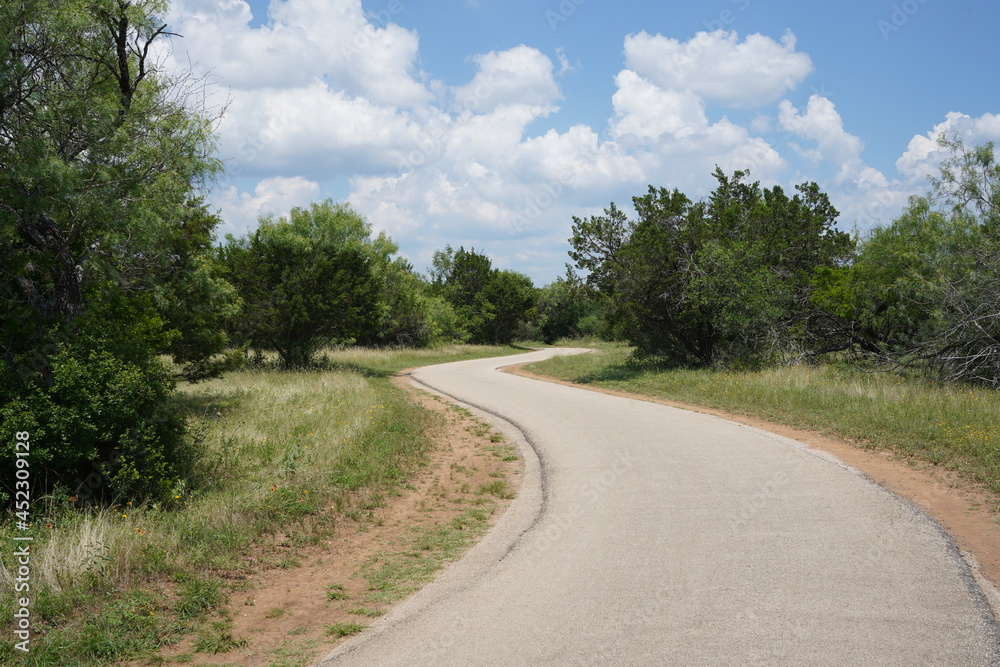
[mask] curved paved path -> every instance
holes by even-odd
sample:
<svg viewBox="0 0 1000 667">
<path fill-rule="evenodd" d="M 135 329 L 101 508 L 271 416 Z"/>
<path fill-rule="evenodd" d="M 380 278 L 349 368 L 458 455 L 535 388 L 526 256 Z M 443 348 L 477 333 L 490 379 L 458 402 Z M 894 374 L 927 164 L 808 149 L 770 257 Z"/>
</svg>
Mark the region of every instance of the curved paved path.
<svg viewBox="0 0 1000 667">
<path fill-rule="evenodd" d="M 862 665 L 1000 665 L 997 626 L 985 598 L 950 539 L 925 515 L 832 459 L 789 440 L 714 417 L 500 373 L 498 367 L 547 357 L 552 350 L 509 358 L 455 363 L 414 371 L 417 382 L 506 418 L 527 435 L 526 481 L 512 507 L 486 539 L 429 586 L 324 660 L 321 665 Z M 505 432 L 520 438 L 508 423 Z"/>
</svg>

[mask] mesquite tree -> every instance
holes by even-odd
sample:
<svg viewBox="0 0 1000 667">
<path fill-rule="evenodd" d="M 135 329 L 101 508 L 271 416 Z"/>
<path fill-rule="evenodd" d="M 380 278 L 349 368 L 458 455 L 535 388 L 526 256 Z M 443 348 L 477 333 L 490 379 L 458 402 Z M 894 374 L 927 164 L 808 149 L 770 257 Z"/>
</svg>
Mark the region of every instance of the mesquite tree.
<svg viewBox="0 0 1000 667">
<path fill-rule="evenodd" d="M 824 274 L 814 299 L 838 325 L 844 349 L 852 349 L 859 360 L 885 368 L 900 367 L 923 370 L 944 381 L 961 380 L 1000 385 L 1000 172 L 991 143 L 968 150 L 958 139 L 941 138 L 941 145 L 953 152 L 944 163 L 930 195 L 912 198 L 902 213 L 887 226 L 872 230 L 862 241 L 853 265 Z"/>
<path fill-rule="evenodd" d="M 0 401 L 0 439 L 9 444 L 8 432 L 32 430 L 40 445 L 32 460 L 49 471 L 36 477 L 74 489 L 80 479 L 99 479 L 80 492 L 124 492 L 168 486 L 182 425 L 167 407 L 173 380 L 156 355 L 174 346 L 191 362 L 218 349 L 221 339 L 204 336 L 205 320 L 177 316 L 173 301 L 187 293 L 194 308 L 218 308 L 220 283 L 205 278 L 199 287 L 175 283 L 199 265 L 214 223 L 198 202 L 199 190 L 216 171 L 209 114 L 191 104 L 192 80 L 170 75 L 161 67 L 158 45 L 172 34 L 159 18 L 166 6 L 157 0 L 23 0 L 0 4 Z M 177 345 L 191 321 L 199 321 L 203 345 Z"/>
</svg>

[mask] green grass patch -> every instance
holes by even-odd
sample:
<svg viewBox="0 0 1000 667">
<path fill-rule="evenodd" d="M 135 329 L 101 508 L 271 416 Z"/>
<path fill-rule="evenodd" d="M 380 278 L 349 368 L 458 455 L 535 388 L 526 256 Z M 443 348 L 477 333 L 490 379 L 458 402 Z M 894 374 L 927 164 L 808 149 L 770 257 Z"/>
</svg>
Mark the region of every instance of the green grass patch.
<svg viewBox="0 0 1000 667">
<path fill-rule="evenodd" d="M 506 480 L 499 479 L 494 481 L 480 485 L 476 493 L 479 495 L 490 495 L 502 499 L 510 499 L 514 497 L 514 493 L 510 488 Z"/>
<path fill-rule="evenodd" d="M 306 667 L 316 662 L 317 652 L 322 644 L 317 638 L 308 640 L 287 641 L 271 652 L 272 659 L 268 667 Z M 288 633 L 290 635 L 297 635 L 308 631 L 308 626 Z"/>
<path fill-rule="evenodd" d="M 363 616 L 370 618 L 376 618 L 386 614 L 385 610 L 379 609 L 366 608 L 362 607 L 348 610 L 348 613 L 356 615 Z"/>
<path fill-rule="evenodd" d="M 90 600 L 79 599 L 81 613 L 54 624 L 50 617 L 34 616 L 32 629 L 33 633 L 29 653 L 18 651 L 8 641 L 0 645 L 0 664 L 12 664 L 36 666 L 69 665 L 108 665 L 149 655 L 165 644 L 176 639 L 181 627 L 166 614 L 165 600 L 147 591 L 132 591 L 117 596 L 103 604 Z"/>
<path fill-rule="evenodd" d="M 345 600 L 350 599 L 350 595 L 346 591 L 344 586 L 340 584 L 332 584 L 327 587 L 326 596 L 328 600 Z"/>
<path fill-rule="evenodd" d="M 453 561 L 487 530 L 492 512 L 490 507 L 482 507 L 468 510 L 444 525 L 412 529 L 410 540 L 404 549 L 372 557 L 361 569 L 360 573 L 368 582 L 368 590 L 365 597 L 368 603 L 390 603 L 405 597 L 427 583 L 448 563 Z"/>
<path fill-rule="evenodd" d="M 495 456 L 506 462 L 520 460 L 521 457 L 517 447 L 510 445 L 493 445 L 484 447 L 484 449 L 490 452 Z M 496 442 L 491 436 L 490 440 Z"/>
<path fill-rule="evenodd" d="M 226 653 L 246 646 L 249 642 L 244 638 L 237 637 L 232 633 L 232 621 L 222 620 L 224 621 L 213 621 L 199 631 L 192 647 L 195 652 L 213 654 Z"/>
<path fill-rule="evenodd" d="M 627 346 L 602 343 L 594 353 L 553 358 L 527 367 L 533 372 L 564 380 L 663 398 L 748 415 L 861 443 L 868 447 L 890 450 L 905 457 L 954 470 L 964 478 L 982 485 L 995 494 L 1000 494 L 1000 395 L 996 391 L 963 385 L 948 385 L 887 373 L 867 373 L 844 364 L 782 367 L 755 372 L 736 372 L 713 370 L 670 369 L 634 361 Z"/>
<path fill-rule="evenodd" d="M 358 372 L 370 377 L 388 377 L 404 369 L 450 362 L 482 358 L 487 358 L 529 352 L 529 348 L 520 346 L 447 345 L 439 347 L 419 349 L 415 348 L 347 348 L 323 354 L 319 364 L 330 368 Z"/>
<path fill-rule="evenodd" d="M 225 595 L 222 590 L 222 585 L 221 581 L 208 578 L 203 578 L 192 574 L 184 573 L 177 576 L 179 601 L 174 608 L 177 617 L 183 620 L 189 620 L 203 617 L 206 613 L 217 608 L 225 602 Z"/>
<path fill-rule="evenodd" d="M 352 635 L 357 634 L 368 628 L 368 626 L 362 624 L 352 623 L 337 623 L 327 626 L 326 631 L 327 635 L 335 638 L 339 638 Z"/>
</svg>

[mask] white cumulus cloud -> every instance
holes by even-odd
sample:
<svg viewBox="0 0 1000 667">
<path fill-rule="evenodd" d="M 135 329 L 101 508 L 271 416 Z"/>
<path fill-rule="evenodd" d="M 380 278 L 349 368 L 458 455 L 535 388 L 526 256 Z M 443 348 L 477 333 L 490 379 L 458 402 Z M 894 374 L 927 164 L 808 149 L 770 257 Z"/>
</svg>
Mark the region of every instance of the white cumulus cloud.
<svg viewBox="0 0 1000 667">
<path fill-rule="evenodd" d="M 472 58 L 480 68 L 473 80 L 454 91 L 455 101 L 459 108 L 480 112 L 489 112 L 504 104 L 517 104 L 535 107 L 550 108 L 562 95 L 554 78 L 552 61 L 537 49 L 522 45 L 507 50 L 477 55 Z"/>
<path fill-rule="evenodd" d="M 667 133 L 682 139 L 709 126 L 702 99 L 690 90 L 663 89 L 648 81 L 632 70 L 624 70 L 616 76 L 617 91 L 612 98 L 616 118 L 611 127 L 612 136 L 619 138 L 631 136 L 641 140 L 656 139 Z"/>
<path fill-rule="evenodd" d="M 409 112 L 375 104 L 366 98 L 349 96 L 342 91 L 334 90 L 322 81 L 315 81 L 309 85 L 296 89 L 261 90 L 235 96 L 219 131 L 222 157 L 237 162 L 244 173 L 277 172 L 285 174 L 334 172 L 343 174 L 391 170 L 401 163 L 420 125 L 411 118 Z"/>
<path fill-rule="evenodd" d="M 629 148 L 643 172 L 647 181 L 666 184 L 670 187 L 686 188 L 709 183 L 711 174 L 717 165 L 728 171 L 749 169 L 755 177 L 767 178 L 781 172 L 786 166 L 778 152 L 763 138 L 752 136 L 749 130 L 724 118 L 714 123 L 709 121 L 702 98 L 690 90 L 665 89 L 627 68 L 615 77 L 618 88 L 612 99 L 615 115 L 610 124 L 609 133 L 612 138 Z"/>
<path fill-rule="evenodd" d="M 792 32 L 776 38 L 722 31 L 699 32 L 687 41 L 641 31 L 624 37 L 624 54 L 605 125 L 539 123 L 576 101 L 561 89 L 560 78 L 590 76 L 574 47 L 555 48 L 552 57 L 526 43 L 478 54 L 464 54 L 477 68 L 463 85 L 449 86 L 420 70 L 420 36 L 394 23 L 390 2 L 381 12 L 366 13 L 360 0 L 272 0 L 267 17 L 253 17 L 245 0 L 174 0 L 167 21 L 178 34 L 167 61 L 207 77 L 229 102 L 218 128 L 219 150 L 229 177 L 210 197 L 225 219 L 220 232 L 241 235 L 256 228 L 261 214 L 283 215 L 335 191 L 349 193 L 346 199 L 380 231 L 387 231 L 419 270 L 429 266 L 433 252 L 447 244 L 473 246 L 492 255 L 497 266 L 516 268 L 552 280 L 565 263 L 572 217 L 598 214 L 612 200 L 624 208 L 649 185 L 677 188 L 697 198 L 714 188 L 713 169 L 750 170 L 752 179 L 785 187 L 816 179 L 843 213 L 841 227 L 868 227 L 891 220 L 941 163 L 937 135 L 956 132 L 970 145 L 1000 139 L 1000 115 L 967 116 L 955 112 L 925 134 L 915 135 L 889 176 L 863 161 L 864 146 L 829 98 L 813 95 L 803 109 L 782 98 L 799 87 L 814 68 L 809 55 L 799 50 Z M 809 177 L 811 171 L 828 172 L 827 177 Z"/>
<path fill-rule="evenodd" d="M 804 155 L 815 161 L 827 161 L 837 166 L 837 180 L 843 180 L 860 177 L 865 168 L 861 156 L 864 146 L 860 139 L 846 131 L 841 117 L 832 101 L 819 95 L 812 95 L 809 100 L 806 109 L 800 112 L 792 103 L 784 99 L 779 105 L 779 122 L 782 128 L 795 135 L 815 142 L 816 149 L 799 149 Z"/>
<path fill-rule="evenodd" d="M 625 41 L 625 66 L 663 89 L 692 92 L 707 100 L 731 107 L 758 107 L 775 101 L 802 81 L 814 68 L 808 54 L 796 51 L 796 40 L 792 32 L 785 33 L 780 42 L 759 34 L 748 35 L 741 43 L 736 32 L 718 31 L 700 32 L 687 42 L 659 35 L 651 35 L 644 31 L 627 37 Z"/>
<path fill-rule="evenodd" d="M 416 59 L 419 51 L 419 41 L 415 32 L 406 30 L 393 23 L 382 25 L 369 21 L 362 8 L 361 0 L 287 0 L 270 4 L 268 25 L 250 28 L 251 11 L 243 0 L 176 0 L 171 6 L 169 18 L 172 27 L 185 37 L 174 41 L 175 56 L 185 63 L 189 59 L 198 66 L 211 72 L 223 84 L 239 90 L 248 90 L 303 87 L 318 79 L 328 80 L 333 87 L 352 95 L 361 95 L 375 103 L 411 107 L 429 102 L 434 96 L 417 77 Z"/>
<path fill-rule="evenodd" d="M 977 118 L 957 112 L 947 113 L 946 120 L 938 124 L 928 133 L 914 136 L 909 143 L 907 149 L 896 163 L 897 169 L 906 176 L 915 179 L 924 179 L 929 176 L 936 175 L 941 161 L 949 156 L 949 151 L 938 144 L 938 139 L 943 135 L 950 139 L 956 134 L 969 148 L 989 142 L 1000 142 L 1000 114 L 987 113 Z"/>
<path fill-rule="evenodd" d="M 257 228 L 259 216 L 271 215 L 278 217 L 286 216 L 295 207 L 305 206 L 319 198 L 320 188 L 318 183 L 297 176 L 291 178 L 281 177 L 265 178 L 259 182 L 252 193 L 240 192 L 236 186 L 228 185 L 214 191 L 211 204 L 222 209 L 224 222 L 219 231 L 220 235 L 230 234 L 239 237 Z"/>
</svg>

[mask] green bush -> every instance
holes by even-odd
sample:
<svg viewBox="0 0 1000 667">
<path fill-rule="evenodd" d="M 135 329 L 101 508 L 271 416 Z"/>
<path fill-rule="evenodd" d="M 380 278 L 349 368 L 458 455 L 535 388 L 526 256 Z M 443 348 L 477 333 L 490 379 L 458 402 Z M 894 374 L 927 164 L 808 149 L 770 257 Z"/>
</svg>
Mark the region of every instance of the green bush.
<svg viewBox="0 0 1000 667">
<path fill-rule="evenodd" d="M 184 422 L 168 402 L 174 384 L 165 366 L 152 359 L 145 366 L 119 358 L 101 345 L 79 340 L 71 346 L 64 345 L 52 356 L 50 386 L 38 378 L 20 382 L 8 369 L 0 402 L 0 442 L 4 480 L 14 480 L 14 435 L 18 432 L 30 433 L 30 464 L 33 498 L 60 486 L 78 496 L 99 499 L 149 497 L 165 494 L 176 484 L 184 434 Z"/>
<path fill-rule="evenodd" d="M 881 368 L 905 368 L 938 380 L 1000 385 L 1000 169 L 991 143 L 968 150 L 959 140 L 942 138 L 938 143 L 953 154 L 942 163 L 942 178 L 932 180 L 934 187 L 930 195 L 911 198 L 907 207 L 889 225 L 874 229 L 861 240 L 855 260 L 849 266 L 832 268 L 817 275 L 813 302 L 826 313 L 836 328 L 841 349 L 849 351 L 855 361 Z"/>
<path fill-rule="evenodd" d="M 575 275 L 571 274 L 565 278 L 560 278 L 538 291 L 534 337 L 548 344 L 554 344 L 557 340 L 565 338 L 571 339 L 608 334 L 606 320 L 607 298 L 596 291 L 582 284 Z"/>
<path fill-rule="evenodd" d="M 428 315 L 429 337 L 431 344 L 462 343 L 467 342 L 469 338 L 469 332 L 463 327 L 460 317 L 451 304 L 442 297 L 434 295 L 423 297 Z"/>
</svg>

